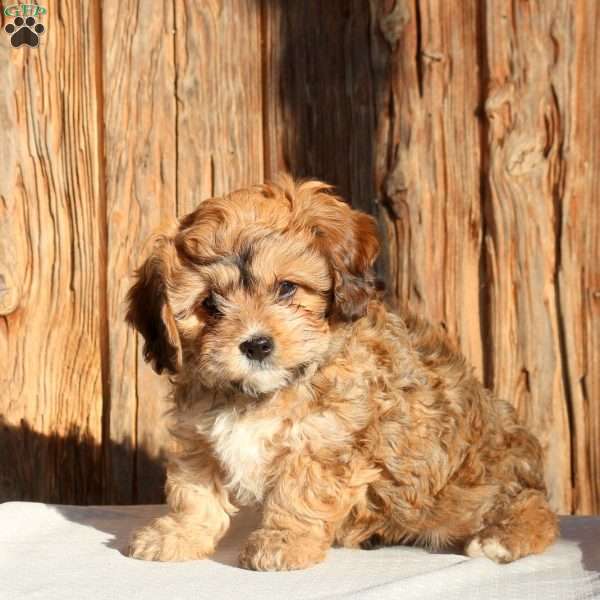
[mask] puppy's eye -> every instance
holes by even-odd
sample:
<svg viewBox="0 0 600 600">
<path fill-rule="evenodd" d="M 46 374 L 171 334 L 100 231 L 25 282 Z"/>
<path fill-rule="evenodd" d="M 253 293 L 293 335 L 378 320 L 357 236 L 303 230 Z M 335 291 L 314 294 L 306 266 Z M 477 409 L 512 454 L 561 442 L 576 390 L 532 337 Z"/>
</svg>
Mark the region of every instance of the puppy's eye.
<svg viewBox="0 0 600 600">
<path fill-rule="evenodd" d="M 280 283 L 278 290 L 278 297 L 281 299 L 290 298 L 295 292 L 298 286 L 294 283 L 289 281 L 284 281 Z"/>
<path fill-rule="evenodd" d="M 210 315 L 215 316 L 219 315 L 220 313 L 213 293 L 211 293 L 202 301 L 202 306 Z"/>
</svg>

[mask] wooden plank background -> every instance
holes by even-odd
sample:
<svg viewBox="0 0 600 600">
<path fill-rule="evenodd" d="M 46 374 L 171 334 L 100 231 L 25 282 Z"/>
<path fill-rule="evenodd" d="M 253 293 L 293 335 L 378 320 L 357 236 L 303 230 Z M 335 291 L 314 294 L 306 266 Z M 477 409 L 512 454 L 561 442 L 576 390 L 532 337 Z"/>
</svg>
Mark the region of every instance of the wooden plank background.
<svg viewBox="0 0 600 600">
<path fill-rule="evenodd" d="M 203 198 L 266 179 L 281 170 L 331 181 L 354 205 L 377 216 L 385 248 L 378 267 L 392 305 L 407 304 L 447 329 L 487 384 L 513 403 L 544 444 L 550 500 L 560 512 L 600 513 L 600 120 L 600 7 L 585 0 L 464 0 L 331 0 L 327 2 L 268 0 L 104 0 L 47 0 L 41 47 L 12 49 L 4 32 L 0 41 L 0 461 L 0 498 L 83 503 L 155 502 L 161 500 L 164 453 L 169 443 L 161 416 L 169 384 L 143 363 L 139 340 L 123 323 L 125 294 L 151 231 L 190 211 Z"/>
</svg>

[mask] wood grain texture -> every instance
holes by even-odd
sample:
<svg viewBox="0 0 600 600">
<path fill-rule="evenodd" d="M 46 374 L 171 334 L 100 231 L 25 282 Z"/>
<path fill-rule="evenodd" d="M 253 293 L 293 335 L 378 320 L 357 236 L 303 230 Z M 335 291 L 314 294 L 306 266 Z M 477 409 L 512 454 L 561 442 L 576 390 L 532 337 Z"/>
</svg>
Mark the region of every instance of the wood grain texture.
<svg viewBox="0 0 600 600">
<path fill-rule="evenodd" d="M 262 180 L 262 146 L 259 29 L 259 12 L 252 2 L 198 4 L 170 2 L 157 3 L 142 1 L 105 3 L 103 14 L 105 59 L 104 70 L 106 173 L 108 224 L 108 298 L 110 333 L 110 411 L 106 418 L 109 425 L 109 477 L 105 486 L 110 502 L 157 502 L 162 498 L 165 452 L 171 445 L 164 416 L 169 388 L 167 377 L 158 377 L 141 358 L 142 340 L 123 323 L 125 295 L 132 281 L 132 273 L 148 252 L 147 238 L 159 228 L 167 228 L 177 216 L 191 211 L 203 198 Z M 236 56 L 227 54 L 233 46 L 240 48 Z M 132 29 L 144 33 L 132 36 Z"/>
<path fill-rule="evenodd" d="M 523 420 L 533 428 L 543 446 L 550 499 L 554 507 L 562 511 L 571 510 L 571 455 L 567 397 L 563 367 L 557 280 L 559 242 L 556 236 L 563 196 L 565 96 L 568 92 L 569 57 L 564 44 L 569 42 L 569 17 L 565 2 L 487 2 L 485 15 L 486 55 L 488 78 L 485 105 L 487 151 L 489 155 L 489 166 L 486 175 L 489 192 L 485 197 L 486 225 L 485 243 L 490 305 L 490 334 L 492 353 L 490 380 L 496 392 L 512 401 Z"/>
<path fill-rule="evenodd" d="M 384 247 L 378 268 L 392 306 L 407 305 L 446 329 L 487 384 L 512 403 L 544 443 L 551 501 L 561 512 L 600 513 L 600 121 L 600 7 L 585 0 L 464 0 L 332 0 L 321 3 L 284 0 L 128 0 L 97 3 L 48 0 L 47 30 L 39 49 L 12 49 L 5 36 L 0 42 L 0 122 L 4 143 L 0 151 L 0 467 L 0 499 L 23 498 L 62 502 L 156 502 L 162 498 L 163 454 L 169 443 L 162 415 L 169 386 L 142 361 L 140 341 L 124 322 L 124 300 L 134 270 L 148 251 L 147 236 L 193 209 L 204 198 L 258 182 L 284 169 L 300 177 L 318 177 L 333 183 L 354 206 L 377 216 Z"/>
<path fill-rule="evenodd" d="M 177 74 L 176 88 L 177 100 L 177 184 L 178 214 L 183 215 L 194 209 L 201 200 L 242 187 L 262 182 L 263 178 L 262 88 L 260 38 L 260 2 L 253 0 L 208 0 L 201 2 L 190 2 L 175 0 L 176 26 L 175 46 Z"/>
<path fill-rule="evenodd" d="M 372 58 L 375 72 L 386 74 L 376 82 L 377 130 L 375 177 L 381 204 L 389 209 L 382 217 L 389 239 L 387 274 L 398 302 L 414 308 L 445 327 L 489 386 L 511 401 L 540 438 L 545 449 L 550 496 L 555 507 L 568 512 L 572 508 L 570 415 L 579 422 L 581 449 L 590 454 L 588 435 L 582 428 L 585 408 L 572 405 L 572 380 L 564 369 L 572 352 L 564 344 L 573 333 L 565 329 L 563 292 L 557 280 L 561 249 L 560 221 L 565 202 L 564 177 L 571 159 L 565 150 L 578 146 L 571 120 L 576 111 L 572 85 L 575 51 L 590 55 L 590 49 L 577 47 L 572 13 L 566 3 L 512 2 L 465 3 L 407 2 L 372 2 Z M 580 486 L 590 487 L 586 461 L 575 459 L 583 471 Z M 567 271 L 577 278 L 576 265 Z M 583 309 L 571 311 L 581 319 Z"/>
<path fill-rule="evenodd" d="M 169 441 L 163 414 L 167 407 L 168 381 L 155 374 L 142 358 L 143 340 L 124 322 L 126 294 L 133 281 L 133 274 L 149 250 L 147 242 L 152 233 L 174 220 L 176 211 L 176 139 L 174 21 L 173 3 L 169 1 L 157 3 L 150 0 L 109 0 L 103 4 L 103 61 L 107 221 L 108 229 L 107 258 L 110 402 L 105 413 L 105 422 L 109 432 L 105 441 L 107 460 L 106 501 L 116 503 L 155 502 L 161 499 L 164 474 L 160 459 Z"/>
<path fill-rule="evenodd" d="M 556 81 L 556 71 L 552 78 L 560 99 L 560 123 L 562 132 L 563 186 L 557 230 L 559 255 L 557 265 L 564 354 L 571 413 L 573 459 L 574 511 L 583 514 L 600 514 L 600 210 L 600 154 L 598 109 L 600 105 L 600 40 L 600 4 L 582 1 L 572 3 L 560 16 L 564 23 L 555 37 L 560 59 L 568 64 L 568 71 L 561 81 Z"/>
<path fill-rule="evenodd" d="M 375 152 L 375 178 L 379 202 L 387 211 L 382 215 L 389 242 L 386 278 L 392 303 L 407 306 L 444 327 L 461 348 L 481 377 L 483 372 L 479 277 L 482 230 L 480 208 L 480 126 L 477 115 L 480 92 L 477 82 L 479 68 L 477 39 L 478 15 L 473 2 L 450 3 L 441 1 L 413 2 L 399 0 L 394 3 L 371 2 L 373 71 L 379 74 L 377 85 L 377 142 Z"/>
<path fill-rule="evenodd" d="M 598 357 L 592 340 L 597 327 L 598 208 L 593 196 L 598 186 L 592 167 L 598 164 L 592 106 L 598 106 L 594 74 L 597 68 L 596 13 L 561 2 L 527 2 L 449 3 L 373 2 L 371 23 L 373 72 L 386 74 L 376 80 L 377 130 L 375 178 L 381 204 L 389 208 L 382 216 L 389 240 L 387 274 L 396 298 L 443 324 L 490 386 L 513 402 L 522 418 L 535 430 L 545 447 L 549 489 L 554 506 L 565 512 L 598 510 L 598 446 L 591 437 L 598 431 Z"/>
<path fill-rule="evenodd" d="M 99 199 L 100 176 L 97 73 L 99 61 L 96 14 L 85 1 L 47 1 L 46 33 L 39 48 L 12 48 L 4 36 L 0 45 L 0 128 L 2 135 L 0 170 L 0 469 L 0 498 L 5 499 L 43 499 L 56 502 L 100 501 L 101 497 L 101 439 L 102 431 L 101 322 L 104 317 L 98 309 L 102 292 L 100 230 L 102 205 Z"/>
</svg>

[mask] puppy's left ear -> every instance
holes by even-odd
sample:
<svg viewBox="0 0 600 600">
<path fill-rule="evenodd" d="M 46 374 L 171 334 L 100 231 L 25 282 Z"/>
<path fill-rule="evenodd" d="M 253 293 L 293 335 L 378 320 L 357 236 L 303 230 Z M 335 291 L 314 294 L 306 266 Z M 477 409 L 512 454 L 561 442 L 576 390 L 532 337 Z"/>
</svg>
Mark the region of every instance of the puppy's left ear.
<svg viewBox="0 0 600 600">
<path fill-rule="evenodd" d="M 362 317 L 366 314 L 368 303 L 375 294 L 375 282 L 372 268 L 379 251 L 380 246 L 377 235 L 377 226 L 374 218 L 366 214 L 350 209 L 346 206 L 350 213 L 346 218 L 346 226 L 343 238 L 338 240 L 330 249 L 334 280 L 333 316 L 349 321 Z"/>
<path fill-rule="evenodd" d="M 303 221 L 314 231 L 316 245 L 320 252 L 329 259 L 334 280 L 332 306 L 330 312 L 330 317 L 345 321 L 355 320 L 365 315 L 369 301 L 375 294 L 375 283 L 372 268 L 380 248 L 377 232 L 377 224 L 373 217 L 353 209 L 346 203 L 329 193 L 329 187 L 319 182 L 310 182 L 300 185 L 299 196 L 303 213 Z"/>
<path fill-rule="evenodd" d="M 174 375 L 181 367 L 182 351 L 179 336 L 173 314 L 169 305 L 166 291 L 170 254 L 173 249 L 169 240 L 162 237 L 155 242 L 152 254 L 136 272 L 136 281 L 128 293 L 128 308 L 126 320 L 140 332 L 144 339 L 144 357 L 146 361 L 151 362 L 154 369 L 159 374 L 166 370 Z"/>
</svg>

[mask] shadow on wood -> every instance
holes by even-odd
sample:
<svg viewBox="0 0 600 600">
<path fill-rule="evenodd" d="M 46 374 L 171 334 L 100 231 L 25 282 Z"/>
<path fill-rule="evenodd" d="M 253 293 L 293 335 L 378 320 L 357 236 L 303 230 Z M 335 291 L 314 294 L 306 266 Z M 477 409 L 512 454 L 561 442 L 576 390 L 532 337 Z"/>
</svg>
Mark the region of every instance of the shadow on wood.
<svg viewBox="0 0 600 600">
<path fill-rule="evenodd" d="M 262 0 L 261 5 L 263 68 L 263 138 L 266 180 L 283 169 L 300 178 L 317 178 L 334 185 L 338 193 L 355 207 L 376 217 L 381 225 L 386 207 L 379 204 L 376 176 L 378 102 L 382 100 L 381 90 L 390 76 L 389 62 L 372 51 L 372 38 L 379 35 L 373 28 L 370 2 L 337 0 L 320 3 L 307 3 L 298 1 Z M 376 264 L 377 277 L 390 282 L 387 230 L 380 225 L 381 255 Z"/>
<path fill-rule="evenodd" d="M 283 2 L 276 0 L 264 0 L 262 14 L 264 42 L 264 110 L 266 177 L 286 168 L 296 177 L 317 177 L 335 185 L 341 194 L 362 210 L 373 213 L 373 162 L 375 139 L 375 110 L 373 92 L 373 75 L 369 52 L 370 20 L 368 3 L 334 0 L 325 3 Z"/>
<path fill-rule="evenodd" d="M 64 435 L 55 434 L 45 435 L 34 431 L 26 421 L 22 420 L 19 426 L 10 425 L 0 416 L 0 502 L 26 500 L 51 503 L 74 504 L 102 504 L 112 497 L 112 482 L 108 475 L 106 456 L 120 457 L 137 465 L 131 482 L 130 495 L 123 503 L 134 504 L 138 502 L 138 489 L 143 486 L 146 490 L 151 489 L 152 498 L 146 493 L 142 501 L 160 503 L 164 501 L 165 457 L 163 453 L 157 457 L 152 457 L 139 447 L 136 451 L 130 443 L 117 444 L 111 441 L 103 448 L 94 443 L 93 439 L 76 425 L 72 425 Z M 143 474 L 143 480 L 137 474 Z"/>
</svg>

